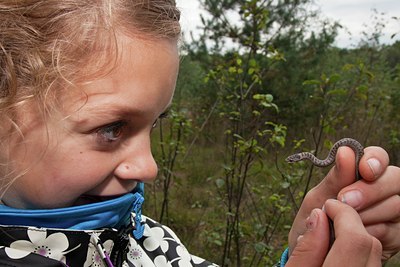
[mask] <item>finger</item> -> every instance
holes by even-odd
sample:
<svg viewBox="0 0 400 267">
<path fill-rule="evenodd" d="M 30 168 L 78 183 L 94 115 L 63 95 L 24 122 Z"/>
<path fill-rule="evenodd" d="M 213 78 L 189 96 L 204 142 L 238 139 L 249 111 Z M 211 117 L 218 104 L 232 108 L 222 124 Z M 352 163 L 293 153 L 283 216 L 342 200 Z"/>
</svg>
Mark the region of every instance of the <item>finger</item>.
<svg viewBox="0 0 400 267">
<path fill-rule="evenodd" d="M 375 237 L 382 243 L 383 247 L 382 260 L 385 261 L 389 259 L 398 252 L 398 248 L 400 247 L 400 241 L 398 237 L 400 232 L 400 224 L 396 222 L 397 223 L 383 223 L 366 226 L 366 230 L 367 230 L 369 234 L 373 235 Z"/>
<path fill-rule="evenodd" d="M 322 210 L 318 209 L 314 209 L 311 213 L 310 217 L 306 220 L 306 224 L 307 230 L 303 235 L 298 238 L 296 247 L 294 249 L 291 253 L 289 260 L 285 266 L 286 267 L 300 266 L 321 267 L 329 248 L 329 230 L 328 219 L 326 215 Z"/>
<path fill-rule="evenodd" d="M 377 251 L 377 253 L 371 253 L 367 263 L 366 266 L 367 267 L 375 267 L 382 266 L 382 262 L 381 255 L 382 246 L 375 238 L 376 242 L 374 244 L 376 245 L 374 249 L 372 249 Z"/>
<path fill-rule="evenodd" d="M 385 170 L 389 163 L 389 157 L 386 151 L 380 147 L 372 146 L 364 149 L 364 154 L 360 161 L 359 166 L 359 171 L 363 179 L 369 181 L 374 181 L 383 174 Z"/>
<path fill-rule="evenodd" d="M 357 210 L 361 210 L 385 199 L 389 198 L 394 195 L 398 195 L 400 192 L 400 168 L 395 166 L 388 166 L 382 176 L 374 181 L 370 182 L 364 181 L 359 181 L 346 187 L 338 194 L 338 199 L 356 209 Z"/>
<path fill-rule="evenodd" d="M 331 169 L 325 178 L 315 187 L 309 191 L 302 205 L 303 212 L 304 212 L 303 216 L 309 214 L 310 211 L 315 208 L 320 208 L 325 201 L 330 198 L 335 198 L 340 190 L 344 187 L 354 182 L 355 176 L 355 157 L 354 153 L 352 149 L 347 147 L 339 147 L 336 157 L 336 162 L 335 166 Z"/>
<path fill-rule="evenodd" d="M 340 147 L 336 155 L 335 165 L 331 169 L 327 175 L 315 189 L 321 194 L 329 197 L 328 198 L 336 197 L 337 193 L 344 187 L 352 183 L 354 183 L 356 170 L 355 169 L 356 164 L 354 151 L 348 147 Z"/>
<path fill-rule="evenodd" d="M 322 207 L 323 203 L 330 198 L 335 198 L 340 190 L 344 187 L 354 182 L 355 178 L 355 155 L 353 150 L 348 147 L 340 147 L 336 155 L 335 165 L 329 172 L 325 178 L 315 187 L 308 192 L 295 219 L 289 235 L 289 247 L 292 249 L 296 243 L 297 237 L 304 233 L 305 229 L 304 225 L 304 221 L 313 209 Z"/>
<path fill-rule="evenodd" d="M 336 240 L 326 258 L 326 266 L 379 266 L 381 257 L 382 251 L 382 245 L 378 240 L 367 232 L 358 214 L 354 209 L 347 205 L 335 200 L 328 200 L 325 204 L 325 210 L 334 222 Z"/>
<path fill-rule="evenodd" d="M 369 207 L 366 209 L 359 212 L 359 214 L 365 226 L 366 225 L 370 225 L 385 222 L 400 222 L 400 195 L 394 195 L 374 205 Z"/>
<path fill-rule="evenodd" d="M 340 190 L 344 187 L 354 182 L 355 176 L 355 156 L 353 150 L 347 147 L 339 147 L 336 157 L 336 162 L 335 166 L 331 169 L 325 178 L 315 187 L 308 192 L 303 202 L 299 213 L 303 220 L 306 218 L 312 209 L 317 208 L 321 208 L 323 204 L 327 199 L 331 198 L 335 198 Z"/>
</svg>

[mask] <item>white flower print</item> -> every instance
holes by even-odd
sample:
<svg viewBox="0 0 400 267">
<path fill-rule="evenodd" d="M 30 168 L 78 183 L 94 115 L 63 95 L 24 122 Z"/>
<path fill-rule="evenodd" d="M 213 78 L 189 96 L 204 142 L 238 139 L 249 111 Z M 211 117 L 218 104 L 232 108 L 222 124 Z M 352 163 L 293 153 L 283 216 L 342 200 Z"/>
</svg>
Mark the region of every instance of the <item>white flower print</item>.
<svg viewBox="0 0 400 267">
<path fill-rule="evenodd" d="M 197 265 L 204 264 L 205 260 L 204 259 L 194 255 L 191 255 L 191 258 L 194 263 L 195 264 Z M 207 266 L 209 267 L 218 267 L 218 265 L 210 263 L 211 264 Z"/>
<path fill-rule="evenodd" d="M 128 249 L 127 258 L 128 262 L 132 264 L 134 266 L 153 266 L 154 264 L 148 256 L 138 244 L 136 240 L 133 238 L 129 238 L 129 245 Z"/>
<path fill-rule="evenodd" d="M 182 244 L 178 236 L 167 226 L 163 225 L 163 229 L 169 234 L 170 234 L 173 240 L 175 240 L 176 243 Z"/>
<path fill-rule="evenodd" d="M 155 227 L 151 228 L 146 224 L 145 229 L 145 234 L 143 235 L 147 236 L 147 237 L 143 243 L 144 247 L 149 251 L 153 251 L 159 247 L 161 247 L 162 251 L 164 252 L 168 251 L 169 247 L 168 241 L 164 238 L 164 234 L 165 234 L 163 229 L 159 227 Z"/>
<path fill-rule="evenodd" d="M 178 245 L 176 249 L 176 251 L 180 258 L 178 264 L 178 265 L 183 267 L 187 266 L 191 266 L 191 256 L 187 250 L 183 245 Z"/>
<path fill-rule="evenodd" d="M 171 265 L 167 260 L 166 256 L 160 255 L 158 256 L 154 259 L 154 265 L 157 267 L 170 267 Z"/>
<path fill-rule="evenodd" d="M 69 246 L 68 239 L 65 234 L 61 233 L 55 233 L 47 236 L 47 230 L 32 229 L 28 229 L 27 234 L 30 241 L 24 240 L 20 240 L 13 242 L 10 246 L 10 248 L 6 248 L 5 251 L 8 256 L 13 259 L 18 259 L 26 257 L 31 252 L 54 259 L 65 263 L 65 256 L 66 250 Z"/>
<path fill-rule="evenodd" d="M 191 257 L 194 263 L 197 264 L 203 263 L 205 260 L 201 258 L 194 255 L 191 256 Z"/>
<path fill-rule="evenodd" d="M 92 236 L 97 234 L 93 233 L 91 238 L 91 242 L 89 243 L 88 248 L 86 260 L 84 264 L 84 267 L 101 267 L 106 266 L 102 257 L 99 252 L 94 240 L 93 240 Z M 108 255 L 110 255 L 112 250 L 114 243 L 112 240 L 108 240 L 101 244 Z"/>
<path fill-rule="evenodd" d="M 9 258 L 14 259 L 20 259 L 25 257 L 29 255 L 31 252 L 26 251 L 17 249 L 9 248 L 10 247 L 5 247 L 5 252 Z"/>
<path fill-rule="evenodd" d="M 151 228 L 146 223 L 145 228 L 145 232 L 144 234 L 147 238 L 144 240 L 143 245 L 148 251 L 153 251 L 160 247 L 165 254 L 169 249 L 169 245 L 168 241 L 170 240 L 177 243 L 176 252 L 180 256 L 172 261 L 178 261 L 178 266 L 186 267 L 187 266 L 191 266 L 191 257 L 185 247 L 181 244 L 179 239 L 173 231 L 169 228 L 165 226 L 160 227 L 156 226 Z M 170 266 L 170 264 L 165 257 L 161 255 L 155 258 L 154 263 L 157 266 Z M 168 238 L 168 234 L 172 236 Z M 164 235 L 168 232 L 167 236 Z"/>
</svg>

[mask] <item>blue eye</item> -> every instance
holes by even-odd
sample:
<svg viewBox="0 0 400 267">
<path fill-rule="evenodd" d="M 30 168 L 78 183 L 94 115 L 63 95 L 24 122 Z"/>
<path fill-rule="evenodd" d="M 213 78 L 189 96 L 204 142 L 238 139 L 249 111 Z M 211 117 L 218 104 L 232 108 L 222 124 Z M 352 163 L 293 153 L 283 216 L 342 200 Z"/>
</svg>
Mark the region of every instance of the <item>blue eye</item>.
<svg viewBox="0 0 400 267">
<path fill-rule="evenodd" d="M 126 124 L 126 123 L 122 121 L 118 121 L 118 122 L 113 123 L 102 127 L 97 130 L 96 133 L 99 142 L 102 142 L 111 143 L 120 139 L 123 132 L 123 129 Z"/>
</svg>

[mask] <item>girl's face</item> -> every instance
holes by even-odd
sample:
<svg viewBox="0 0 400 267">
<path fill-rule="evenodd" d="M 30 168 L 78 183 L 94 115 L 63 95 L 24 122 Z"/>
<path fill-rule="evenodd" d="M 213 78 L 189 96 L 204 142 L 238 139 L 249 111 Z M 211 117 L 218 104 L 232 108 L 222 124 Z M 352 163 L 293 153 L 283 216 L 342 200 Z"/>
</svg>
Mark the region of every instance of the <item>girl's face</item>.
<svg viewBox="0 0 400 267">
<path fill-rule="evenodd" d="M 176 42 L 166 40 L 156 41 L 132 39 L 124 36 L 119 39 L 120 51 L 120 62 L 112 72 L 103 78 L 82 85 L 79 90 L 69 90 L 73 93 L 64 94 L 59 100 L 62 106 L 59 113 L 55 114 L 45 123 L 34 109 L 23 111 L 22 129 L 24 136 L 22 140 L 16 137 L 10 140 L 9 154 L 11 170 L 15 174 L 26 173 L 15 180 L 5 193 L 2 202 L 9 206 L 20 208 L 55 208 L 87 203 L 87 199 L 92 197 L 96 199 L 119 196 L 131 191 L 139 181 L 148 182 L 155 178 L 158 169 L 150 151 L 150 133 L 159 116 L 164 113 L 170 104 L 176 82 L 179 60 Z"/>
</svg>

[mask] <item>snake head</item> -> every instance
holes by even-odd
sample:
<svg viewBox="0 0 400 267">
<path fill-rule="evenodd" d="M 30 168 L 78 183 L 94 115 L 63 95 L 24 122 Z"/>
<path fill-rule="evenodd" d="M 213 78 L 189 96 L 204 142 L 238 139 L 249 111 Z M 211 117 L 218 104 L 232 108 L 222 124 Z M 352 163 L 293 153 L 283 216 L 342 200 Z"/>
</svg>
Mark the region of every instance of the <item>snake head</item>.
<svg viewBox="0 0 400 267">
<path fill-rule="evenodd" d="M 291 163 L 293 163 L 301 160 L 302 159 L 300 154 L 293 154 L 286 158 L 286 162 Z"/>
</svg>

